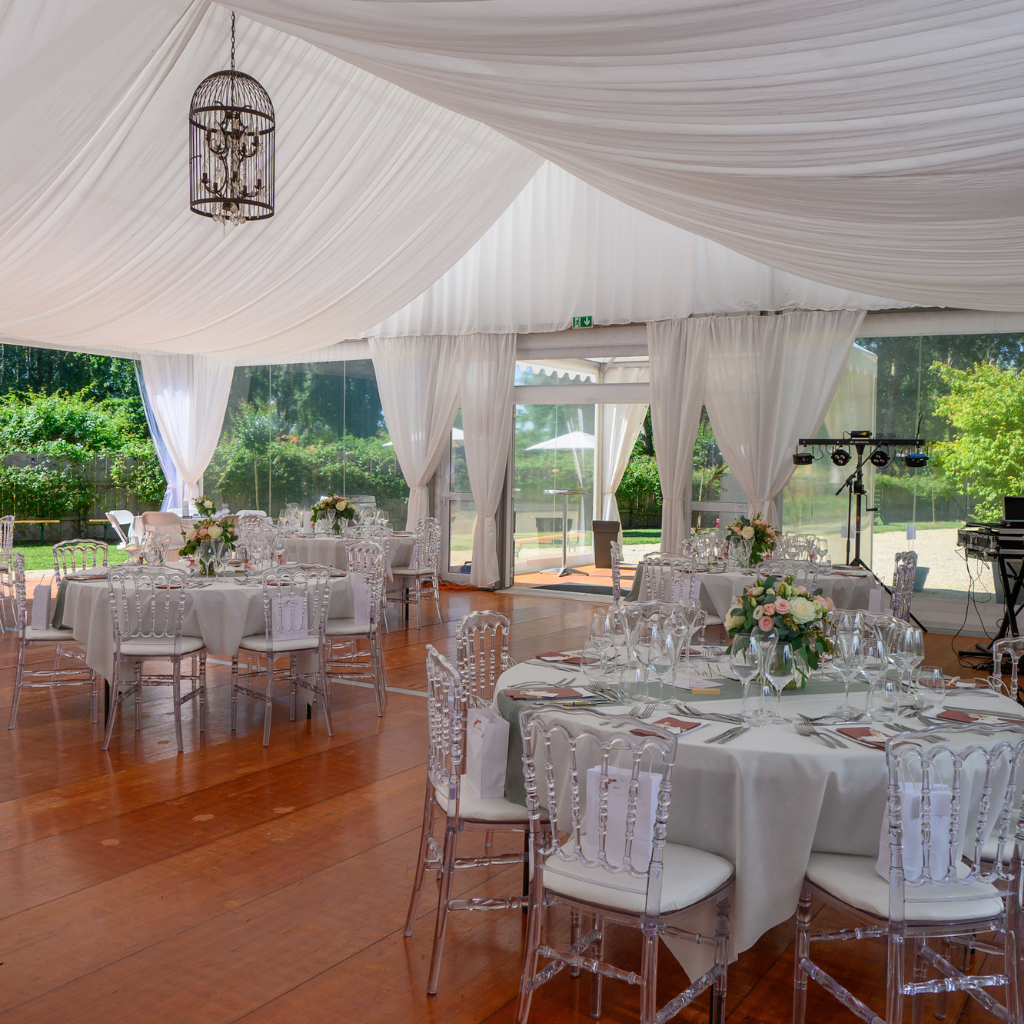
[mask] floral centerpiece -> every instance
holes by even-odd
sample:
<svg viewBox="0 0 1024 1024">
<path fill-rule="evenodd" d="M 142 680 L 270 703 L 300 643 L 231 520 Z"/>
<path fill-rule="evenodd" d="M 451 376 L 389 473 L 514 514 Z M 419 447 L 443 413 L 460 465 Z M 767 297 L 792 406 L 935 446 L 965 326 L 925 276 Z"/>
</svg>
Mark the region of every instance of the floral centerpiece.
<svg viewBox="0 0 1024 1024">
<path fill-rule="evenodd" d="M 203 496 L 195 500 L 197 510 L 205 516 L 187 531 L 182 531 L 184 542 L 179 553 L 184 556 L 196 556 L 201 575 L 213 575 L 215 571 L 213 553 L 213 542 L 219 540 L 229 551 L 233 551 L 237 542 L 237 537 L 233 522 L 217 520 L 206 510 L 214 508 L 213 502 Z"/>
<path fill-rule="evenodd" d="M 210 519 L 215 517 L 216 513 L 216 506 L 213 500 L 204 495 L 202 495 L 194 499 L 193 504 L 196 510 L 197 515 L 205 519 Z"/>
<path fill-rule="evenodd" d="M 752 518 L 741 516 L 734 521 L 728 529 L 732 535 L 742 540 L 751 542 L 749 565 L 753 566 L 758 564 L 762 561 L 774 550 L 778 537 L 778 533 L 773 526 L 762 517 L 760 513 L 756 513 Z"/>
<path fill-rule="evenodd" d="M 341 532 L 341 518 L 350 521 L 354 519 L 356 514 L 356 507 L 348 498 L 331 493 L 312 506 L 312 513 L 311 520 L 314 524 L 320 519 L 334 512 L 333 521 L 333 530 L 336 534 Z"/>
<path fill-rule="evenodd" d="M 783 578 L 770 576 L 745 588 L 728 612 L 724 624 L 731 639 L 741 633 L 777 631 L 779 643 L 790 643 L 800 668 L 801 686 L 805 682 L 807 673 L 818 668 L 820 655 L 831 651 L 831 643 L 825 634 L 824 623 L 829 613 L 834 607 L 832 600 L 823 596 L 820 587 L 812 592 L 806 587 L 794 585 L 794 576 L 788 576 Z"/>
</svg>

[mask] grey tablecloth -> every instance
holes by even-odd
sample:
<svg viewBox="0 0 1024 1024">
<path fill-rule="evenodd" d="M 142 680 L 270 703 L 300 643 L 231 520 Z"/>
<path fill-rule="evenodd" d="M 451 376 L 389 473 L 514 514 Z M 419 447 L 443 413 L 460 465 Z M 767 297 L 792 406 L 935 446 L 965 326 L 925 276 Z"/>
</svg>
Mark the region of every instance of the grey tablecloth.
<svg viewBox="0 0 1024 1024">
<path fill-rule="evenodd" d="M 294 562 L 318 564 L 347 570 L 347 559 L 344 539 L 340 537 L 326 536 L 297 536 L 286 538 L 286 553 L 288 560 Z M 415 536 L 405 535 L 394 535 L 390 540 L 388 552 L 388 576 L 391 577 L 391 568 L 408 566 L 416 541 Z"/>
</svg>

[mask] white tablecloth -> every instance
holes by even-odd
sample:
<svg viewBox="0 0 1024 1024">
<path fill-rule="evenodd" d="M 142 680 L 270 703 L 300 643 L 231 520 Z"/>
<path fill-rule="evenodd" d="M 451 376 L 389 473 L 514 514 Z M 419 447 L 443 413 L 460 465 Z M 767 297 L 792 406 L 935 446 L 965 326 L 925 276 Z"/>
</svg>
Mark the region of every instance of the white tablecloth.
<svg viewBox="0 0 1024 1024">
<path fill-rule="evenodd" d="M 715 573 L 701 572 L 696 576 L 701 582 L 701 602 L 704 607 L 724 620 L 729 609 L 745 587 L 752 584 L 754 577 L 738 572 Z M 819 576 L 814 587 L 820 587 L 824 596 L 832 599 L 837 608 L 856 608 L 867 609 L 869 605 L 869 595 L 874 582 L 869 573 L 853 575 L 839 575 Z"/>
<path fill-rule="evenodd" d="M 331 536 L 301 536 L 286 538 L 286 557 L 291 562 L 318 564 L 347 570 L 347 562 L 345 546 L 343 538 Z M 408 567 L 416 541 L 415 535 L 395 535 L 390 539 L 388 562 L 388 575 L 390 580 L 392 567 Z"/>
<path fill-rule="evenodd" d="M 230 659 L 237 651 L 242 636 L 265 633 L 265 617 L 261 587 L 217 580 L 208 586 L 186 590 L 183 636 L 202 637 L 210 656 Z M 75 639 L 84 646 L 87 665 L 108 681 L 113 677 L 114 647 L 112 623 L 107 585 L 103 582 L 82 582 L 70 581 L 67 586 L 62 621 L 64 626 L 71 628 Z M 351 578 L 347 577 L 331 578 L 330 617 L 348 617 L 354 614 Z"/>
<path fill-rule="evenodd" d="M 850 742 L 847 749 L 831 750 L 818 739 L 798 736 L 791 724 L 754 728 L 724 746 L 703 742 L 729 727 L 709 724 L 679 739 L 667 840 L 720 855 L 736 865 L 736 890 L 731 913 L 731 950 L 733 957 L 751 947 L 765 932 L 793 916 L 811 851 L 877 856 L 886 798 L 885 754 Z M 567 676 L 566 670 L 521 663 L 501 675 L 496 689 L 538 681 L 552 683 Z M 713 964 L 713 948 L 677 940 L 666 940 L 692 980 Z M 839 702 L 837 694 L 785 694 L 782 714 L 823 714 Z M 984 706 L 1019 713 L 1019 708 L 1006 698 L 984 697 Z M 739 712 L 741 700 L 709 700 L 711 711 Z M 948 701 L 946 706 L 977 706 L 978 694 L 966 693 Z M 700 921 L 704 934 L 714 934 L 714 920 Z M 681 699 L 695 703 L 702 698 L 684 694 Z M 620 713 L 616 708 L 601 708 L 601 712 Z M 854 705 L 864 698 L 855 694 Z"/>
</svg>

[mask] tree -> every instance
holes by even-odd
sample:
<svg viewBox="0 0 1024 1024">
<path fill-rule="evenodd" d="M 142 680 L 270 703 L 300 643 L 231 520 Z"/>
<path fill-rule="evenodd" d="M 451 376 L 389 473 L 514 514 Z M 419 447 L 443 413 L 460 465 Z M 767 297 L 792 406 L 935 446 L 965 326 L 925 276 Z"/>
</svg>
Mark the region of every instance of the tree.
<svg viewBox="0 0 1024 1024">
<path fill-rule="evenodd" d="M 939 364 L 932 365 L 950 392 L 936 401 L 936 411 L 948 421 L 955 435 L 935 445 L 934 452 L 944 472 L 971 496 L 974 516 L 995 520 L 1001 517 L 1002 496 L 1024 493 L 1024 375 L 1017 369 L 980 361 L 967 370 Z"/>
</svg>

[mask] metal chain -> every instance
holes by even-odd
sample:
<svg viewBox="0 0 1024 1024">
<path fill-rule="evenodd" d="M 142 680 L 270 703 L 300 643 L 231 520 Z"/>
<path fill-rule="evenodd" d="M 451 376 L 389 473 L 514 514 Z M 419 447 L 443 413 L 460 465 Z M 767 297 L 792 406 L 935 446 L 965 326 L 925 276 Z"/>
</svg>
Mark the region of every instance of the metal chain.
<svg viewBox="0 0 1024 1024">
<path fill-rule="evenodd" d="M 235 12 L 232 10 L 231 19 L 231 42 L 230 65 L 232 71 L 235 71 Z"/>
</svg>

